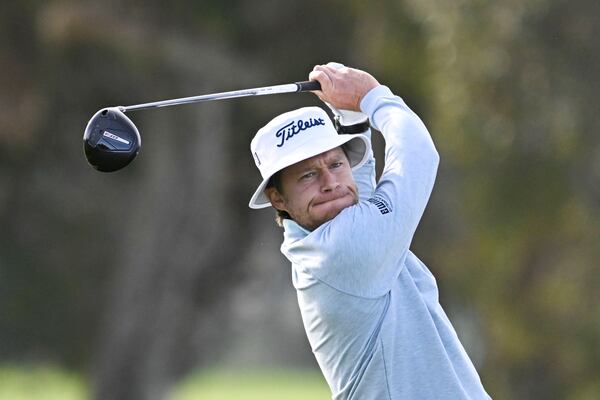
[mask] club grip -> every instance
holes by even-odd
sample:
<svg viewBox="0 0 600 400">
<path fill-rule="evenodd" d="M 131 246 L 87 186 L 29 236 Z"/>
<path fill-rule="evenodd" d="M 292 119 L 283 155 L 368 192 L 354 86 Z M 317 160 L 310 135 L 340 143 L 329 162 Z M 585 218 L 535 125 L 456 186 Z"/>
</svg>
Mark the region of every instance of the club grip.
<svg viewBox="0 0 600 400">
<path fill-rule="evenodd" d="M 306 91 L 321 90 L 321 86 L 319 82 L 315 80 L 311 80 L 313 81 L 308 81 L 296 82 L 295 84 L 297 85 L 298 89 L 299 92 Z"/>
</svg>

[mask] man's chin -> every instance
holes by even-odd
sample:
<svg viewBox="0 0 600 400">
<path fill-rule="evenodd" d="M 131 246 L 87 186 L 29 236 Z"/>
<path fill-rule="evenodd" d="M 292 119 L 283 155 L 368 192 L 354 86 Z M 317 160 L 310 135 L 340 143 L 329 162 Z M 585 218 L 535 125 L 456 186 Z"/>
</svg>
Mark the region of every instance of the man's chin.
<svg viewBox="0 0 600 400">
<path fill-rule="evenodd" d="M 313 212 L 319 216 L 315 220 L 319 221 L 318 226 L 324 223 L 329 221 L 337 216 L 341 212 L 346 208 L 356 204 L 356 201 L 349 197 L 344 197 L 337 199 L 323 203 L 321 203 L 313 207 Z"/>
</svg>

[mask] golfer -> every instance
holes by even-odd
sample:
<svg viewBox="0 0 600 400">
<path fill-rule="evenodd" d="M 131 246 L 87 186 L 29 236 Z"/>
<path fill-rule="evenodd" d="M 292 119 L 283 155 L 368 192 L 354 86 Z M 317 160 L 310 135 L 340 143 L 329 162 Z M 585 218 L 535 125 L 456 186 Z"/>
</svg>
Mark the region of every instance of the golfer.
<svg viewBox="0 0 600 400">
<path fill-rule="evenodd" d="M 332 63 L 315 67 L 308 79 L 320 81 L 321 90 L 314 93 L 336 113 L 337 130 L 326 112 L 318 107 L 307 107 L 279 115 L 258 131 L 251 144 L 251 152 L 263 178 L 249 204 L 251 208 L 275 207 L 277 218 L 284 229 L 284 240 L 280 250 L 292 262 L 292 276 L 305 329 L 313 352 L 335 399 L 381 400 L 386 399 L 489 399 L 477 373 L 439 302 L 436 282 L 428 268 L 408 249 L 433 188 L 439 157 L 426 127 L 401 99 L 366 72 Z M 379 182 L 375 183 L 375 162 L 371 148 L 368 121 L 385 138 L 385 166 Z"/>
</svg>

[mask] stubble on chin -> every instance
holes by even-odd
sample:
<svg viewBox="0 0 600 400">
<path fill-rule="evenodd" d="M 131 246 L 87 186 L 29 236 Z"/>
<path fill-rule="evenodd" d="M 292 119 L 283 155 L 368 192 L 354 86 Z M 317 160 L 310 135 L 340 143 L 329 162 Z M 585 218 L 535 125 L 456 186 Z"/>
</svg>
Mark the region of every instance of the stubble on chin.
<svg viewBox="0 0 600 400">
<path fill-rule="evenodd" d="M 352 201 L 350 203 L 328 213 L 317 221 L 313 221 L 311 224 L 306 226 L 302 225 L 306 230 L 313 231 L 319 227 L 323 224 L 332 220 L 336 217 L 345 209 L 352 206 L 357 204 L 359 200 L 357 192 L 351 190 L 348 194 L 352 197 Z"/>
</svg>

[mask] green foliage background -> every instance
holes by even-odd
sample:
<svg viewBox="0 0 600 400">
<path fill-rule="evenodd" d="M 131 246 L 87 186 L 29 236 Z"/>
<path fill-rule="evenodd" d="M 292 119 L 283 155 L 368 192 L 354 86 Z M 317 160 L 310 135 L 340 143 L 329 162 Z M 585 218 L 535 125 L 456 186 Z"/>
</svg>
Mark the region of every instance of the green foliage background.
<svg viewBox="0 0 600 400">
<path fill-rule="evenodd" d="M 246 201 L 258 177 L 246 148 L 255 130 L 275 114 L 317 100 L 307 97 L 281 96 L 193 108 L 135 115 L 145 141 L 142 154 L 129 169 L 111 176 L 99 175 L 84 164 L 80 139 L 87 120 L 99 107 L 303 80 L 313 65 L 333 60 L 367 70 L 406 99 L 428 125 L 442 158 L 436 189 L 412 247 L 437 276 L 444 305 L 475 362 L 487 389 L 496 398 L 592 399 L 600 397 L 600 272 L 600 126 L 598 115 L 600 3 L 591 0 L 479 1 L 408 0 L 404 1 L 178 1 L 97 2 L 34 1 L 4 2 L 0 5 L 0 305 L 0 360 L 15 362 L 54 361 L 93 375 L 112 289 L 127 258 L 123 247 L 112 248 L 127 230 L 127 237 L 143 238 L 147 227 L 128 223 L 131 210 L 150 204 L 162 188 L 186 195 L 206 171 L 193 174 L 197 159 L 185 152 L 187 137 L 199 134 L 196 119 L 219 116 L 225 122 L 227 168 L 219 178 L 228 188 L 222 201 L 209 204 L 233 234 L 239 225 L 239 247 L 252 247 L 252 232 L 272 228 L 269 217 L 247 217 Z M 198 242 L 206 241 L 210 231 L 190 234 Z M 140 215 L 150 221 L 156 217 L 150 208 Z M 187 202 L 175 202 L 186 213 Z M 244 273 L 234 278 L 243 286 Z M 207 149 L 218 156 L 223 148 Z M 211 119 L 208 128 L 221 126 Z M 217 256 L 209 262 L 219 267 Z"/>
</svg>

